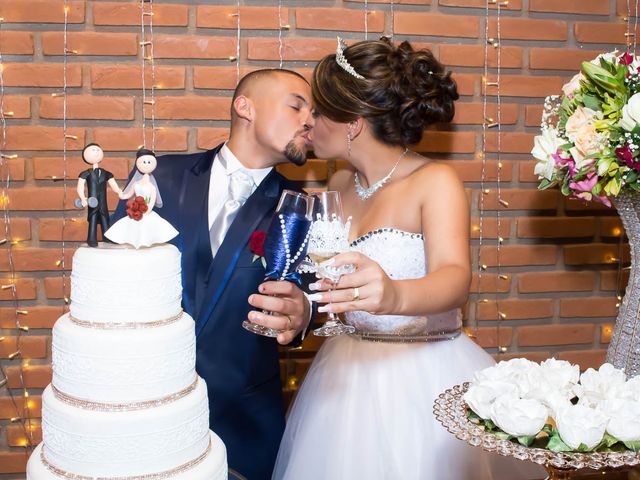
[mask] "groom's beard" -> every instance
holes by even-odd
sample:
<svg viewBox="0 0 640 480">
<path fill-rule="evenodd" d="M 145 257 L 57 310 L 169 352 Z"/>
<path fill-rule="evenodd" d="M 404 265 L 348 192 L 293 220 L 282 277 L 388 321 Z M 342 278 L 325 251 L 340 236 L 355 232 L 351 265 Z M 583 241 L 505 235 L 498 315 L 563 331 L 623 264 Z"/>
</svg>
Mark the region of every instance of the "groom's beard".
<svg viewBox="0 0 640 480">
<path fill-rule="evenodd" d="M 305 144 L 304 147 L 299 147 L 296 143 L 296 138 L 301 134 L 298 134 L 285 146 L 284 155 L 287 160 L 295 165 L 300 166 L 305 165 L 307 158 L 307 149 Z"/>
</svg>

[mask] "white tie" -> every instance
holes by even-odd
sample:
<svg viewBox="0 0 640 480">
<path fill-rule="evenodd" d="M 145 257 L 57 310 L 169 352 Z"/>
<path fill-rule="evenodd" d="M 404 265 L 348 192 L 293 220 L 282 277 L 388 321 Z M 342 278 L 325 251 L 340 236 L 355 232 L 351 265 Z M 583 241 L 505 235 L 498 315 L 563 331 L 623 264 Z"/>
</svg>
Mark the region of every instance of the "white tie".
<svg viewBox="0 0 640 480">
<path fill-rule="evenodd" d="M 213 258 L 216 254 L 225 238 L 227 232 L 238 212 L 252 193 L 254 185 L 253 178 L 241 170 L 237 170 L 229 175 L 229 184 L 227 200 L 214 220 L 210 229 L 210 241 Z"/>
</svg>

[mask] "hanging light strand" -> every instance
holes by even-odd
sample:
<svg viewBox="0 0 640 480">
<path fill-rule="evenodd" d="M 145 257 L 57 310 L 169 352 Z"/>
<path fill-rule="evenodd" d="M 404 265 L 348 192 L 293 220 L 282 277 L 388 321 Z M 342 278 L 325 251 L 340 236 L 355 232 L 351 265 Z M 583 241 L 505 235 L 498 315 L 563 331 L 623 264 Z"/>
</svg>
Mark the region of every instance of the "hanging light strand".
<svg viewBox="0 0 640 480">
<path fill-rule="evenodd" d="M 63 90 L 62 94 L 63 100 L 63 186 L 62 213 L 61 240 L 61 256 L 59 262 L 62 273 L 62 286 L 63 298 L 66 298 L 66 292 L 67 280 L 65 260 L 66 252 L 65 232 L 66 224 L 67 185 L 68 163 L 68 141 L 71 137 L 68 133 L 68 123 L 67 125 L 68 112 L 67 108 L 68 104 L 68 56 L 69 52 L 68 43 L 68 13 L 69 9 L 65 0 L 64 10 L 65 14 L 63 41 Z M 62 307 L 64 313 L 66 306 L 64 301 Z"/>
<path fill-rule="evenodd" d="M 392 41 L 394 38 L 395 19 L 394 0 L 390 0 L 390 6 L 391 26 L 391 33 L 390 37 Z"/>
<path fill-rule="evenodd" d="M 240 82 L 240 66 L 241 44 L 241 19 L 240 4 L 240 0 L 237 0 L 237 11 L 236 15 L 237 17 L 236 54 L 235 58 L 236 64 L 236 85 Z"/>
<path fill-rule="evenodd" d="M 368 11 L 368 0 L 364 0 L 364 25 L 365 35 L 364 39 L 368 41 L 368 16 L 369 12 Z"/>
<path fill-rule="evenodd" d="M 497 233 L 496 250 L 497 282 L 503 279 L 501 272 L 501 248 L 502 244 L 501 229 L 501 207 L 508 205 L 502 198 L 501 183 L 502 164 L 501 159 L 502 134 L 501 87 L 501 56 L 502 52 L 501 37 L 501 8 L 502 4 L 499 0 L 497 3 L 496 28 L 497 55 L 496 78 L 497 133 L 497 166 L 496 187 L 498 203 L 496 207 L 496 225 Z M 501 322 L 507 317 L 500 311 L 499 294 L 499 289 L 496 288 L 495 297 L 496 295 L 497 325 L 497 333 L 498 355 L 503 353 L 508 349 L 501 344 Z"/>
<path fill-rule="evenodd" d="M 13 246 L 18 242 L 13 240 L 11 229 L 8 192 L 11 186 L 10 159 L 15 159 L 15 155 L 6 154 L 7 140 L 7 125 L 5 109 L 5 89 L 3 71 L 2 45 L 0 42 L 0 172 L 2 185 L 0 196 L 3 211 L 4 229 L 4 238 L 1 243 L 7 245 L 9 276 L 7 282 L 0 286 L 0 290 L 9 290 L 14 310 L 14 320 L 16 333 L 10 338 L 15 338 L 16 344 L 14 352 L 8 355 L 10 361 L 15 360 L 20 362 L 20 366 L 17 368 L 19 387 L 22 391 L 23 405 L 21 409 L 8 382 L 8 373 L 0 362 L 0 388 L 5 386 L 14 410 L 19 415 L 11 419 L 15 422 L 20 422 L 24 435 L 24 446 L 30 450 L 33 445 L 33 429 L 31 423 L 31 416 L 28 401 L 28 393 L 25 382 L 22 362 L 21 339 L 23 332 L 28 331 L 28 327 L 22 326 L 20 316 L 28 312 L 21 310 L 19 306 L 16 285 L 17 280 L 13 255 Z M 0 40 L 4 20 L 0 17 Z M 7 337 L 1 336 L 0 340 L 4 341 Z"/>
<path fill-rule="evenodd" d="M 146 93 L 146 67 L 145 62 L 147 39 L 146 41 L 145 14 L 145 0 L 140 0 L 140 11 L 141 39 L 140 43 L 141 61 L 141 79 L 142 101 L 142 146 L 146 148 L 147 144 L 146 131 L 146 114 L 145 114 L 147 102 Z"/>
<path fill-rule="evenodd" d="M 282 69 L 284 60 L 284 48 L 283 39 L 282 35 L 284 26 L 282 20 L 282 0 L 278 0 L 278 44 L 279 64 L 279 68 Z"/>
</svg>

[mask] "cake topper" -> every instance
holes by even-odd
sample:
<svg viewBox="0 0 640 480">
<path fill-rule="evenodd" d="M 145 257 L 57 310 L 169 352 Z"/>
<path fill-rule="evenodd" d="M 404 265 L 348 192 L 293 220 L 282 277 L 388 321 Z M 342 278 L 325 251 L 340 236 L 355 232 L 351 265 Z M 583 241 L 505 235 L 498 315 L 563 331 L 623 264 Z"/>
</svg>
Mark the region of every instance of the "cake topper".
<svg viewBox="0 0 640 480">
<path fill-rule="evenodd" d="M 162 207 L 162 201 L 156 180 L 151 173 L 156 169 L 157 160 L 153 150 L 141 149 L 137 151 L 136 172 L 129 183 L 119 197 L 127 202 L 127 216 L 119 220 L 105 233 L 105 237 L 118 244 L 128 244 L 138 248 L 167 242 L 175 237 L 179 233 L 171 224 L 159 216 L 153 209 Z"/>
<path fill-rule="evenodd" d="M 97 247 L 97 228 L 100 224 L 103 236 L 110 227 L 110 222 L 107 201 L 107 185 L 119 196 L 123 193 L 115 181 L 112 173 L 98 166 L 104 158 L 104 153 L 101 147 L 95 143 L 88 143 L 82 151 L 82 160 L 92 167 L 78 174 L 77 193 L 79 198 L 75 203 L 77 208 L 87 207 L 88 230 L 87 243 L 90 247 Z"/>
</svg>

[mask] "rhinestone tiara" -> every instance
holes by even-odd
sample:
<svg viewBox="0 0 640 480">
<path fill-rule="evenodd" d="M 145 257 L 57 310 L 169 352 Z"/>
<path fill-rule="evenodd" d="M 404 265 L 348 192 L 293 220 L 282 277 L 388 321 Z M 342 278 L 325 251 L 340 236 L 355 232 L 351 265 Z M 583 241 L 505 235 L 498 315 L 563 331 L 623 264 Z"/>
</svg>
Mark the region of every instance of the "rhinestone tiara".
<svg viewBox="0 0 640 480">
<path fill-rule="evenodd" d="M 336 58 L 337 64 L 344 70 L 348 73 L 354 77 L 358 79 L 364 79 L 364 77 L 356 72 L 354 68 L 350 65 L 348 61 L 344 55 L 344 50 L 346 46 L 345 42 L 338 35 L 337 39 Z"/>
</svg>

